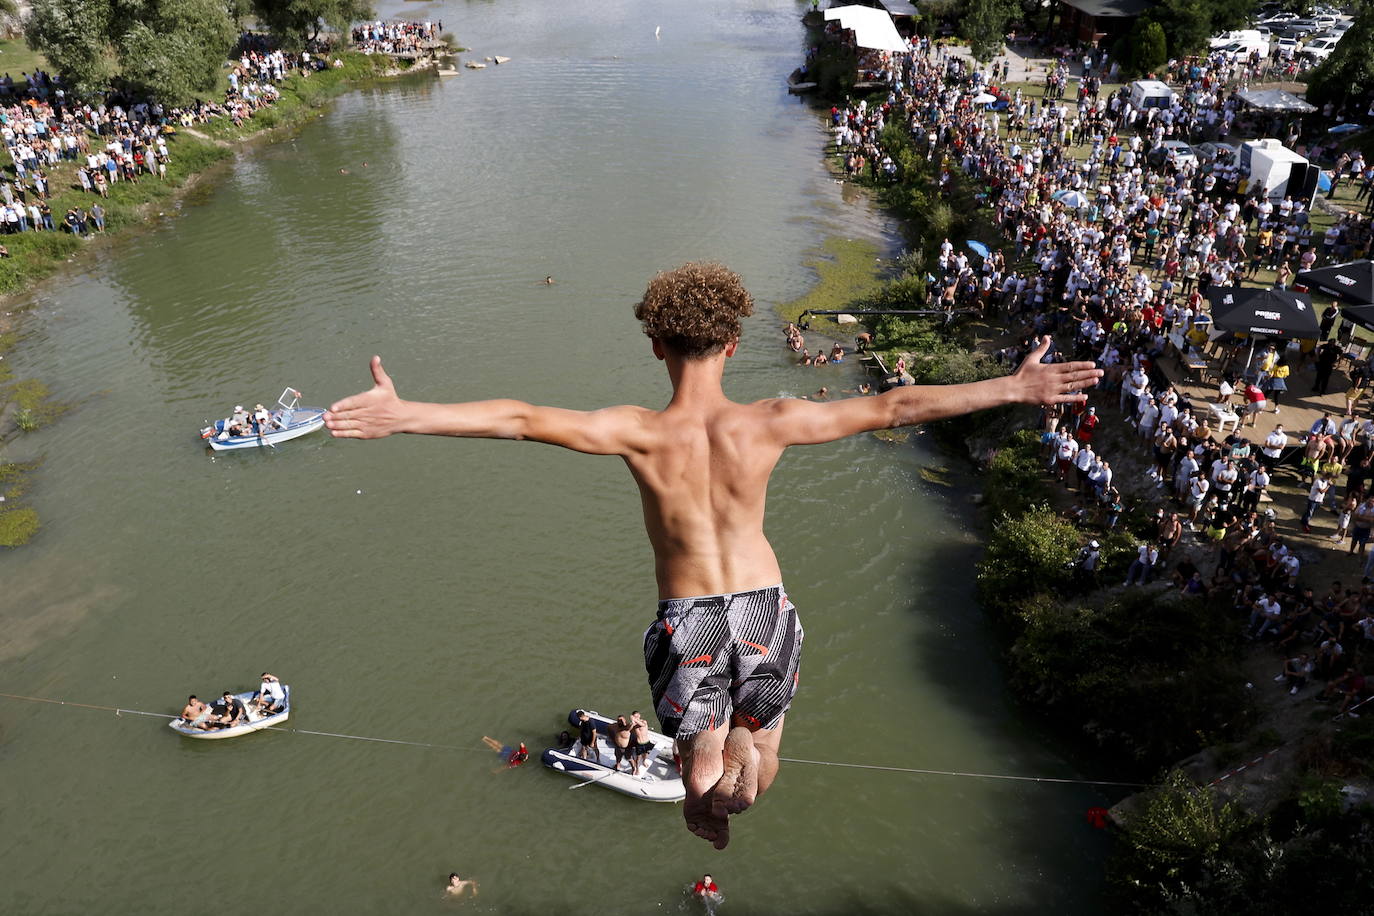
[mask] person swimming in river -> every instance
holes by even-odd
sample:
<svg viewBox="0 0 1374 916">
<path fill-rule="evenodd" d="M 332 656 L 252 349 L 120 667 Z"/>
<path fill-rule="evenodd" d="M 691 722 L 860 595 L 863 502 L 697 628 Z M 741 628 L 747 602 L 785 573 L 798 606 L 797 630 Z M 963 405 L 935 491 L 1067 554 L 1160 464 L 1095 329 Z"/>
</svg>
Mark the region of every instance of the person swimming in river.
<svg viewBox="0 0 1374 916">
<path fill-rule="evenodd" d="M 1090 362 L 1046 363 L 1047 337 L 1010 376 L 957 385 L 904 386 L 877 396 L 818 402 L 795 398 L 770 398 L 751 403 L 734 403 L 721 389 L 725 364 L 738 350 L 742 319 L 752 314 L 753 300 L 738 275 L 718 263 L 690 263 L 654 277 L 634 310 L 655 356 L 665 363 L 673 394 L 663 410 L 627 405 L 585 411 L 539 406 L 509 399 L 443 404 L 402 401 L 379 356 L 371 359 L 372 388 L 331 406 L 325 424 L 338 438 L 377 439 L 401 433 L 533 441 L 624 460 L 639 490 L 648 538 L 654 552 L 659 604 L 644 638 L 644 657 L 653 703 L 664 733 L 678 741 L 686 796 L 683 811 L 688 830 L 723 850 L 730 840 L 730 818 L 747 810 L 775 781 L 784 721 L 798 687 L 803 631 L 763 527 L 768 478 L 788 447 L 832 442 L 861 432 L 924 423 L 1003 405 L 1081 403 L 1102 374 Z"/>
<path fill-rule="evenodd" d="M 463 879 L 456 873 L 450 873 L 445 890 L 445 897 L 460 897 L 469 892 L 474 898 L 478 893 L 478 884 L 475 880 Z"/>
</svg>

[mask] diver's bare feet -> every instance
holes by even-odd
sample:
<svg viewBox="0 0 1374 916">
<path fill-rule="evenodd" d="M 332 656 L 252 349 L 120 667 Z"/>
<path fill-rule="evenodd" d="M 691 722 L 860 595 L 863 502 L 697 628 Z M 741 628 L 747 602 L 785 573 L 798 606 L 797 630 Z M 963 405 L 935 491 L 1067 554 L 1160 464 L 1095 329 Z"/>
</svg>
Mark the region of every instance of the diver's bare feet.
<svg viewBox="0 0 1374 916">
<path fill-rule="evenodd" d="M 758 790 L 758 755 L 755 749 L 752 733 L 742 726 L 733 727 L 726 737 L 723 750 L 723 773 L 711 792 L 715 803 L 727 816 L 741 813 L 753 804 Z"/>
<path fill-rule="evenodd" d="M 690 832 L 711 842 L 716 849 L 724 849 L 729 839 L 728 814 L 722 806 L 716 804 L 712 790 L 721 779 L 724 768 L 719 735 L 707 732 L 698 734 L 679 744 L 685 792 L 684 815 L 687 827 Z"/>
</svg>

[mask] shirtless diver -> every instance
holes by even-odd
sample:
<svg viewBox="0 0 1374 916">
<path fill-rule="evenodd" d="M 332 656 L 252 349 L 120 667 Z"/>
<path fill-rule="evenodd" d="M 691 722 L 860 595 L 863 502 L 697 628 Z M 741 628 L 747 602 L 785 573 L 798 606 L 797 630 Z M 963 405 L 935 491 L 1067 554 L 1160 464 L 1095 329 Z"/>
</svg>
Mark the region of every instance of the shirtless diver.
<svg viewBox="0 0 1374 916">
<path fill-rule="evenodd" d="M 677 740 L 683 761 L 686 827 L 721 850 L 729 843 L 729 817 L 747 809 L 774 781 L 784 717 L 797 688 L 803 631 L 782 584 L 780 566 L 762 530 L 768 479 L 786 447 L 827 442 L 866 431 L 923 423 L 1003 405 L 1082 402 L 1101 374 L 1091 363 L 1041 363 L 1050 341 L 1044 339 L 1014 375 L 969 384 L 899 387 L 879 396 L 824 402 L 778 398 L 743 404 L 730 401 L 721 390 L 725 361 L 737 351 L 741 318 L 751 315 L 753 302 L 737 274 L 716 263 L 691 263 L 654 277 L 634 311 L 671 380 L 673 397 L 663 410 L 626 405 L 585 412 L 503 400 L 434 404 L 400 400 L 378 356 L 371 359 L 372 389 L 333 404 L 325 421 L 335 437 L 373 439 L 399 433 L 532 440 L 590 454 L 619 456 L 627 465 L 641 493 L 646 529 L 654 551 L 659 602 L 656 619 L 645 634 L 645 661 L 655 707 L 664 732 Z"/>
</svg>

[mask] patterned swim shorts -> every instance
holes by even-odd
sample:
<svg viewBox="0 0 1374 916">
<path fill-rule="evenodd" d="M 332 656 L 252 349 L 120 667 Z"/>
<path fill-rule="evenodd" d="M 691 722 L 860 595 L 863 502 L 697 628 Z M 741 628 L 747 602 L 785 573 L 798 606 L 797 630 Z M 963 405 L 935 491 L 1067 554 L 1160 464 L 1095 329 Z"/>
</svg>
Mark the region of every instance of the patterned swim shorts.
<svg viewBox="0 0 1374 916">
<path fill-rule="evenodd" d="M 660 600 L 657 619 L 645 633 L 644 646 L 646 668 L 656 711 L 665 734 L 681 740 L 730 722 L 733 713 L 752 727 L 774 728 L 789 707 L 797 689 L 803 632 L 794 608 L 780 585 L 757 590 L 723 595 Z"/>
</svg>

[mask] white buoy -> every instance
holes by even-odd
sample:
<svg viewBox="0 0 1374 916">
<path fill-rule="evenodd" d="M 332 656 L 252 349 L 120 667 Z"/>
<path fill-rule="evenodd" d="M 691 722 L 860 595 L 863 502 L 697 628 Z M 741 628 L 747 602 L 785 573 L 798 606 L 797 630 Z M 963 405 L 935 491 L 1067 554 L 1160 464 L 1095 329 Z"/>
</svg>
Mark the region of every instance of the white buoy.
<svg viewBox="0 0 1374 916">
<path fill-rule="evenodd" d="M 656 26 L 655 35 L 656 39 L 660 37 L 661 30 L 661 26 Z"/>
<path fill-rule="evenodd" d="M 360 489 L 359 489 L 356 491 L 357 495 L 361 495 L 363 491 Z"/>
</svg>

